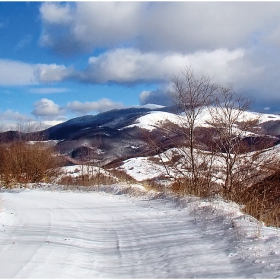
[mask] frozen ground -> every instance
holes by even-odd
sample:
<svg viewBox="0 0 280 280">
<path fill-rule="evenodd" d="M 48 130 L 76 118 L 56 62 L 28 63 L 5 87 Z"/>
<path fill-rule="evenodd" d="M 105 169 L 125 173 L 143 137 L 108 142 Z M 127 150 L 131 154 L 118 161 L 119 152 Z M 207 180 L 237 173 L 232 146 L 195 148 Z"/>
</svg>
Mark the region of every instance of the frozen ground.
<svg viewBox="0 0 280 280">
<path fill-rule="evenodd" d="M 243 216 L 236 205 L 222 202 L 202 202 L 195 199 L 187 203 L 172 201 L 172 199 L 159 199 L 149 200 L 145 198 L 94 192 L 47 191 L 42 189 L 7 192 L 1 192 L 0 235 L 0 278 L 195 278 L 272 278 L 280 276 L 280 260 L 278 254 L 280 250 L 278 230 L 261 227 L 252 218 Z"/>
</svg>

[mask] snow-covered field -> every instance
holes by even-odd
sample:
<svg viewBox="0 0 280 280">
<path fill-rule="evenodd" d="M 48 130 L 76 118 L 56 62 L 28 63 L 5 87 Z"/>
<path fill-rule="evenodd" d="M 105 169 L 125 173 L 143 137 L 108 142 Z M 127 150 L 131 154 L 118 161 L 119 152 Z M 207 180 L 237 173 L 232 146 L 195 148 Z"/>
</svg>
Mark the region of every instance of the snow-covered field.
<svg viewBox="0 0 280 280">
<path fill-rule="evenodd" d="M 131 197 L 124 195 L 115 195 L 104 192 L 78 192 L 62 191 L 55 188 L 48 191 L 42 189 L 6 191 L 1 192 L 0 233 L 0 278 L 195 278 L 271 278 L 280 276 L 280 231 L 260 226 L 254 219 L 243 215 L 235 204 L 228 204 L 222 201 L 204 202 L 194 198 L 179 202 L 173 198 L 157 199 L 146 199 L 150 196 Z"/>
</svg>

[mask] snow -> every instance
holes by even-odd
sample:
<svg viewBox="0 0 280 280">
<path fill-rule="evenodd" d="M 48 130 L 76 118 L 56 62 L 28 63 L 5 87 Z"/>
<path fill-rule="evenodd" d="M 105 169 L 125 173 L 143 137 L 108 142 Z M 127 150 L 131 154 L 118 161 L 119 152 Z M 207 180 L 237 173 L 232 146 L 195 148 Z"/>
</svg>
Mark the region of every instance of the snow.
<svg viewBox="0 0 280 280">
<path fill-rule="evenodd" d="M 152 163 L 148 158 L 144 157 L 137 157 L 135 158 L 131 158 L 127 160 L 124 161 L 124 162 L 119 169 L 124 171 L 133 178 L 138 181 L 142 181 L 159 177 L 160 176 L 165 173 L 165 170 L 163 166 L 159 164 Z"/>
<path fill-rule="evenodd" d="M 47 140 L 45 141 L 28 141 L 28 143 L 33 144 L 41 143 L 44 144 L 49 144 L 50 146 L 54 146 L 60 142 L 62 140 Z"/>
<path fill-rule="evenodd" d="M 264 227 L 248 216 L 242 214 L 236 204 L 218 200 L 212 201 L 202 201 L 196 198 L 190 198 L 179 201 L 174 198 L 156 199 L 138 198 L 125 195 L 114 195 L 104 192 L 81 192 L 59 191 L 55 188 L 46 191 L 41 189 L 2 191 L 2 210 L 0 214 L 0 278 L 196 278 L 273 278 L 279 276 L 280 233 L 278 229 Z"/>
<path fill-rule="evenodd" d="M 138 118 L 135 122 L 135 123 L 130 125 L 123 128 L 122 129 L 132 128 L 133 127 L 137 127 L 151 131 L 158 127 L 160 127 L 161 123 L 168 121 L 172 122 L 172 123 L 180 125 L 183 121 L 184 123 L 184 118 L 180 116 L 171 113 L 158 111 L 152 111 L 154 112 L 150 112 L 147 114 Z"/>
<path fill-rule="evenodd" d="M 125 160 L 117 169 L 124 171 L 138 182 L 159 178 L 161 179 L 165 177 L 170 181 L 170 177 L 180 178 L 182 176 L 191 175 L 186 170 L 185 166 L 188 162 L 189 159 L 186 160 L 186 155 L 190 155 L 189 148 L 171 148 L 158 155 L 145 157 L 136 157 Z M 213 167 L 217 170 L 220 170 L 212 180 L 221 185 L 223 183 L 225 178 L 224 169 L 225 161 L 224 157 L 217 155 L 213 155 L 205 150 L 202 154 L 200 150 L 194 149 L 194 154 L 200 164 L 209 157 L 208 162 L 212 162 Z M 259 168 L 259 164 L 262 162 L 267 162 L 269 159 L 277 164 L 280 159 L 280 144 L 279 144 L 265 150 L 258 156 L 260 157 L 254 159 L 256 168 Z M 254 153 L 247 153 L 246 158 L 244 154 L 240 159 L 236 158 L 236 162 L 240 160 L 250 159 Z M 182 155 L 182 158 L 177 160 L 176 162 L 169 162 L 173 155 Z M 164 162 L 169 174 L 167 176 L 167 171 L 162 163 Z"/>
<path fill-rule="evenodd" d="M 255 112 L 245 111 L 244 110 L 241 114 L 239 110 L 232 109 L 232 114 L 233 118 L 238 117 L 238 121 L 243 122 L 241 121 L 246 121 L 253 120 L 257 119 L 259 124 L 267 122 L 272 120 L 277 121 L 275 120 L 280 120 L 280 115 L 272 114 L 267 114 Z M 196 126 L 206 127 L 211 126 L 207 123 L 212 121 L 211 120 L 211 114 L 214 115 L 217 111 L 219 115 L 223 116 L 223 113 L 220 111 L 225 109 L 221 108 L 218 108 L 209 106 L 209 107 L 202 108 L 200 113 L 198 115 L 196 121 Z M 182 116 L 184 115 L 183 113 Z"/>
<path fill-rule="evenodd" d="M 125 129 L 129 128 L 136 127 L 142 128 L 151 131 L 161 126 L 161 124 L 167 121 L 182 126 L 186 123 L 185 114 L 178 115 L 166 112 L 158 111 L 154 111 L 147 114 L 136 119 L 134 123 L 121 129 Z M 246 121 L 254 119 L 258 119 L 259 124 L 273 120 L 280 120 L 280 115 L 270 114 L 266 114 L 254 112 L 245 111 L 241 114 L 236 110 L 233 109 L 232 112 L 238 116 L 239 116 L 239 121 Z M 212 107 L 207 107 L 199 109 L 201 110 L 197 117 L 195 124 L 198 127 L 207 127 L 212 126 L 207 122 L 211 122 L 211 111 L 213 115 L 216 111 L 219 111 L 219 109 Z"/>
<path fill-rule="evenodd" d="M 109 176 L 113 176 L 111 174 L 102 168 L 96 167 L 97 166 L 83 165 L 73 165 L 71 166 L 66 166 L 61 168 L 62 174 L 62 176 L 67 176 L 76 177 L 87 174 L 90 176 L 95 176 L 101 173 L 101 174 Z"/>
</svg>

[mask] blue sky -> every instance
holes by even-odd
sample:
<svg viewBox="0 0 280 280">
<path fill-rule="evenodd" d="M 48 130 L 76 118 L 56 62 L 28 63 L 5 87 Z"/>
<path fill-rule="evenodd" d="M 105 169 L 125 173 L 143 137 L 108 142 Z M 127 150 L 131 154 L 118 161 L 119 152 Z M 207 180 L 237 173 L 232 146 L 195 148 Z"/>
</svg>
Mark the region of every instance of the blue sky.
<svg viewBox="0 0 280 280">
<path fill-rule="evenodd" d="M 180 75 L 184 66 L 191 66 L 197 76 L 204 74 L 213 77 L 213 81 L 226 86 L 233 86 L 236 92 L 250 98 L 254 101 L 253 109 L 260 112 L 280 113 L 280 2 L 175 2 L 0 2 L 0 122 L 7 127 L 24 120 L 39 122 L 45 125 L 52 125 L 80 115 L 93 114 L 116 108 L 153 103 L 164 105 L 168 104 L 167 94 L 173 74 Z"/>
</svg>

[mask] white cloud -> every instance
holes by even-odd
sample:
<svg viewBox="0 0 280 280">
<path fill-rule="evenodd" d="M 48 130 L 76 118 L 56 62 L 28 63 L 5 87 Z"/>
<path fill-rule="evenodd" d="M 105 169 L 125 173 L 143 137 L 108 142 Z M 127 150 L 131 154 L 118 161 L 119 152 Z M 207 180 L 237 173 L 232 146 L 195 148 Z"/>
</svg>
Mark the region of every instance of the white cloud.
<svg viewBox="0 0 280 280">
<path fill-rule="evenodd" d="M 6 85 L 4 86 L 13 85 L 30 85 L 35 84 L 37 83 L 36 79 L 34 75 L 34 65 L 16 61 L 0 59 L 0 85 Z"/>
<path fill-rule="evenodd" d="M 41 7 L 41 16 L 44 28 L 42 35 L 44 41 L 59 51 L 68 50 L 69 43 L 75 44 L 74 50 L 85 50 L 90 51 L 99 47 L 116 47 L 135 44 L 143 51 L 165 51 L 192 52 L 196 50 L 210 50 L 223 48 L 234 49 L 241 47 L 245 48 L 254 43 L 254 39 L 265 40 L 267 36 L 273 37 L 272 42 L 279 42 L 278 30 L 280 26 L 280 17 L 279 13 L 280 3 L 273 2 L 153 2 L 77 2 L 71 6 L 59 3 L 44 3 Z M 56 29 L 50 28 L 56 22 Z M 61 30 L 58 29 L 61 22 Z"/>
<path fill-rule="evenodd" d="M 34 106 L 34 110 L 32 112 L 33 115 L 37 117 L 55 117 L 60 115 L 64 113 L 64 111 L 59 105 L 54 103 L 53 101 L 49 99 L 44 98 L 40 100 L 35 102 L 33 105 Z"/>
<path fill-rule="evenodd" d="M 0 59 L 0 86 L 11 86 L 30 85 L 34 85 L 40 83 L 60 82 L 66 79 L 72 75 L 74 70 L 70 67 L 68 68 L 63 65 L 51 64 L 32 64 L 26 63 L 19 61 Z"/>
<path fill-rule="evenodd" d="M 137 28 L 142 19 L 141 16 L 142 4 L 135 2 L 85 2 L 77 4 L 77 7 L 75 19 L 75 25 L 73 28 L 73 34 L 77 37 L 75 38 L 84 42 L 93 43 L 102 46 L 118 42 L 132 36 Z"/>
<path fill-rule="evenodd" d="M 64 80 L 70 76 L 73 70 L 64 66 L 65 65 L 49 64 L 37 64 L 35 70 L 35 75 L 38 81 L 45 83 L 54 82 L 59 82 Z"/>
<path fill-rule="evenodd" d="M 72 112 L 82 115 L 86 114 L 90 112 L 99 112 L 97 113 L 103 112 L 114 109 L 120 109 L 124 107 L 122 103 L 116 103 L 106 98 L 104 98 L 94 102 L 84 102 L 84 103 L 77 101 L 69 102 L 66 107 Z"/>
<path fill-rule="evenodd" d="M 27 116 L 22 114 L 18 112 L 16 112 L 12 110 L 7 110 L 3 112 L 0 112 L 0 120 L 3 121 L 1 120 L 14 121 L 26 121 L 30 119 L 30 116 Z"/>
<path fill-rule="evenodd" d="M 262 31 L 270 32 L 272 30 L 268 26 L 279 18 L 279 3 L 250 2 L 165 2 L 156 4 L 153 9 L 149 9 L 148 19 L 142 23 L 141 31 L 143 35 L 140 43 L 142 49 L 149 50 L 172 50 L 181 51 L 207 50 L 223 48 L 234 49 L 232 48 L 247 47 L 252 43 L 253 36 L 262 38 Z"/>
<path fill-rule="evenodd" d="M 209 75 L 222 73 L 222 76 L 224 80 L 228 81 L 236 70 L 232 62 L 240 60 L 245 54 L 244 50 L 240 49 L 232 51 L 221 49 L 210 52 L 201 51 L 190 54 L 184 55 L 177 53 L 142 53 L 138 50 L 130 48 L 128 49 L 117 49 L 89 59 L 89 65 L 87 69 L 79 74 L 80 79 L 87 82 L 98 83 L 105 83 L 109 82 L 122 83 L 153 82 L 158 81 L 165 82 L 171 79 L 174 74 L 180 74 L 180 71 L 186 67 L 191 65 L 198 73 L 207 72 Z"/>
<path fill-rule="evenodd" d="M 82 50 L 90 50 L 94 47 L 112 47 L 130 38 L 134 37 L 136 31 L 143 18 L 143 3 L 131 2 L 78 2 L 72 5 L 72 9 L 64 4 L 43 4 L 40 10 L 44 28 L 40 38 L 43 45 L 51 46 L 58 52 L 64 53 Z M 62 14 L 61 31 L 59 28 L 59 18 L 56 14 Z M 55 28 L 52 27 L 55 22 L 56 24 Z"/>
<path fill-rule="evenodd" d="M 45 94 L 62 93 L 67 92 L 70 90 L 66 88 L 50 87 L 46 87 L 48 88 L 33 88 L 29 90 L 29 92 L 37 94 Z"/>
<path fill-rule="evenodd" d="M 186 66 L 190 66 L 194 69 L 194 74 L 199 77 L 204 74 L 210 77 L 215 82 L 225 86 L 232 86 L 238 92 L 244 94 L 251 99 L 265 100 L 269 98 L 275 101 L 279 100 L 278 94 L 280 86 L 280 80 L 278 79 L 280 72 L 278 56 L 272 55 L 276 52 L 269 53 L 266 57 L 259 50 L 241 49 L 230 50 L 226 49 L 219 49 L 212 51 L 201 51 L 185 54 L 169 52 L 163 53 L 148 52 L 144 53 L 136 49 L 132 48 L 123 49 L 119 48 L 90 58 L 88 67 L 83 71 L 75 74 L 79 80 L 90 83 L 110 83 L 110 82 L 127 85 L 141 83 L 154 83 L 158 82 L 161 86 L 166 83 L 170 83 L 174 75 L 179 77 L 183 74 L 181 72 Z M 155 100 L 160 100 L 161 104 L 168 104 L 165 91 L 161 89 L 140 95 L 140 103 L 156 103 Z"/>
<path fill-rule="evenodd" d="M 71 13 L 71 9 L 70 4 L 64 4 L 50 3 L 46 2 L 41 5 L 40 10 L 41 16 L 43 20 L 44 21 L 51 24 L 63 24 L 68 23 L 72 20 Z"/>
<path fill-rule="evenodd" d="M 33 117 L 29 115 L 25 115 L 15 111 L 9 109 L 9 110 L 4 111 L 0 112 L 0 131 L 15 130 L 17 130 L 20 124 L 28 124 L 33 121 Z"/>
<path fill-rule="evenodd" d="M 212 77 L 215 81 L 226 85 L 231 84 L 238 91 L 245 92 L 258 99 L 264 100 L 272 97 L 275 102 L 279 100 L 280 74 L 280 54 L 279 50 L 280 42 L 280 2 L 274 2 L 136 2 L 108 2 L 75 2 L 69 4 L 55 3 L 42 4 L 41 9 L 42 28 L 41 42 L 55 51 L 64 55 L 103 49 L 110 50 L 98 56 L 90 58 L 88 69 L 75 74 L 76 78 L 88 83 L 101 83 L 114 82 L 123 84 L 149 82 L 165 82 L 187 65 L 191 65 L 197 74 L 204 73 Z M 58 80 L 74 77 L 73 72 L 57 75 Z M 159 90 L 149 94 L 150 98 L 159 94 Z M 54 80 L 52 75 L 49 79 L 42 80 Z"/>
</svg>

